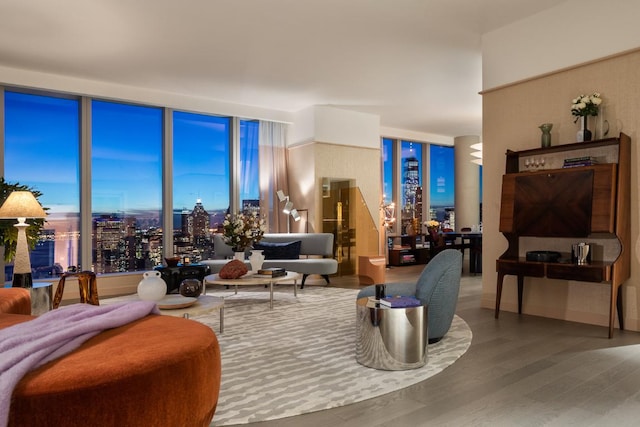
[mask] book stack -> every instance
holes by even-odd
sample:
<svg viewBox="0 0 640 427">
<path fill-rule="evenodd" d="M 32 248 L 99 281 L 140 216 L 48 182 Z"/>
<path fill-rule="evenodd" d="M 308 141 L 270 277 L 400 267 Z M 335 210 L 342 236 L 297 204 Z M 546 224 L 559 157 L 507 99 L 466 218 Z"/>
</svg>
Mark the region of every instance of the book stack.
<svg viewBox="0 0 640 427">
<path fill-rule="evenodd" d="M 391 308 L 397 308 L 418 307 L 422 305 L 419 299 L 413 296 L 392 296 L 388 297 L 380 298 L 380 304 Z"/>
<path fill-rule="evenodd" d="M 271 268 L 259 269 L 257 273 L 259 275 L 274 277 L 278 277 L 285 276 L 287 271 L 283 268 L 272 267 L 274 268 Z"/>
<path fill-rule="evenodd" d="M 581 157 L 569 158 L 564 160 L 563 168 L 577 167 L 584 166 L 590 166 L 598 163 L 597 158 L 590 156 L 585 156 Z"/>
</svg>

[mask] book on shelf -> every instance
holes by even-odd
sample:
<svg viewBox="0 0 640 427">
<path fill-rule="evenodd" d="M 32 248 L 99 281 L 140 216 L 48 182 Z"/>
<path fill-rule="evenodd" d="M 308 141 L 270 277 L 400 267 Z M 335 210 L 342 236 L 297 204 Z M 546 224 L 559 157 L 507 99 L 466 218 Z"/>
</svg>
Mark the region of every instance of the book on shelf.
<svg viewBox="0 0 640 427">
<path fill-rule="evenodd" d="M 584 166 L 590 166 L 598 163 L 597 157 L 589 156 L 583 156 L 581 157 L 569 158 L 565 159 L 563 164 L 563 168 L 575 167 Z"/>
<path fill-rule="evenodd" d="M 422 305 L 420 300 L 413 296 L 388 296 L 380 299 L 380 304 L 392 308 L 399 308 L 418 307 Z"/>
<path fill-rule="evenodd" d="M 259 269 L 257 273 L 259 275 L 269 276 L 274 277 L 278 277 L 286 275 L 286 271 L 284 268 L 272 267 L 273 268 L 269 268 Z"/>
</svg>

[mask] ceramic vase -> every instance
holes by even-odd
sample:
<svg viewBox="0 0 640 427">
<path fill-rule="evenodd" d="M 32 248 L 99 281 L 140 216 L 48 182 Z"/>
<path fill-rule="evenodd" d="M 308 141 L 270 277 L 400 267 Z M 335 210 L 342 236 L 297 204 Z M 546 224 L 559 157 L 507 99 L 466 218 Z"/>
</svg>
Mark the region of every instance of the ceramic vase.
<svg viewBox="0 0 640 427">
<path fill-rule="evenodd" d="M 194 278 L 187 278 L 182 281 L 179 287 L 179 292 L 182 296 L 189 297 L 198 297 L 202 293 L 203 289 L 203 284 L 198 279 Z"/>
<path fill-rule="evenodd" d="M 544 149 L 551 146 L 551 136 L 550 132 L 554 124 L 550 123 L 545 123 L 539 126 L 542 132 L 541 139 L 541 145 Z"/>
<path fill-rule="evenodd" d="M 256 272 L 261 269 L 264 261 L 265 257 L 262 250 L 252 250 L 249 259 L 251 266 L 251 270 L 255 272 Z"/>
<path fill-rule="evenodd" d="M 137 290 L 138 296 L 141 300 L 154 301 L 159 301 L 163 299 L 167 291 L 167 287 L 165 282 L 161 277 L 161 273 L 158 271 L 148 271 L 143 273 L 143 279 L 138 283 Z"/>
<path fill-rule="evenodd" d="M 239 251 L 241 252 L 234 252 L 234 259 L 244 262 L 245 258 L 245 254 L 244 251 Z"/>
</svg>

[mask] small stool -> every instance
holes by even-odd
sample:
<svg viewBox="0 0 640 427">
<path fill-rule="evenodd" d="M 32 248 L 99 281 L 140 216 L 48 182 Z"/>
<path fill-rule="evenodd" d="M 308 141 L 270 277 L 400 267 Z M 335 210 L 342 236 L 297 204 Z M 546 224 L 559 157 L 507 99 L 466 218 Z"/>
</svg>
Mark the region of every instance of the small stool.
<svg viewBox="0 0 640 427">
<path fill-rule="evenodd" d="M 66 278 L 71 277 L 77 277 L 78 281 L 80 300 L 81 303 L 86 303 L 94 305 L 99 305 L 96 276 L 94 272 L 88 271 L 81 271 L 83 272 L 76 273 L 68 272 L 61 275 L 56 291 L 53 303 L 53 308 L 57 309 L 62 299 Z"/>
</svg>

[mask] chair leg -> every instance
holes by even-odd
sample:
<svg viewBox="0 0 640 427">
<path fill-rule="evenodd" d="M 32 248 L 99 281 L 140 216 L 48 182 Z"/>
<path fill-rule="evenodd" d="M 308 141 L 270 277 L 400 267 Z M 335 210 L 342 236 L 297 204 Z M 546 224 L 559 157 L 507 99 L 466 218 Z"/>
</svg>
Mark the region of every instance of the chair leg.
<svg viewBox="0 0 640 427">
<path fill-rule="evenodd" d="M 328 283 L 326 284 L 330 284 L 329 275 L 322 275 L 322 276 L 325 280 Z"/>
<path fill-rule="evenodd" d="M 300 289 L 303 289 L 304 287 L 304 285 L 306 280 L 309 275 L 310 274 L 303 274 L 303 276 L 301 284 Z"/>
</svg>

